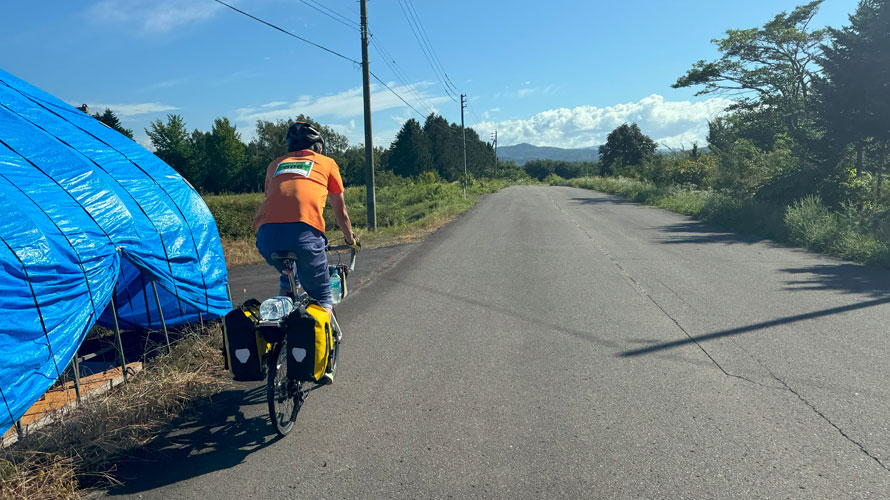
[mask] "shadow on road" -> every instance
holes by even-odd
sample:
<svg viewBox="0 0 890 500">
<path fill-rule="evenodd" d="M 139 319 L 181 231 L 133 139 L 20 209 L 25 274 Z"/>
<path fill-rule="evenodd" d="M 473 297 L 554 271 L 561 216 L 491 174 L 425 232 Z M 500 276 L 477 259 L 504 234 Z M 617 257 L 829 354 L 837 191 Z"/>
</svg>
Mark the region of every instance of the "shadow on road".
<svg viewBox="0 0 890 500">
<path fill-rule="evenodd" d="M 259 417 L 246 418 L 241 409 L 245 405 L 265 404 L 265 385 L 247 391 L 234 389 L 223 392 L 213 397 L 212 402 L 204 402 L 187 416 L 179 418 L 170 423 L 144 453 L 120 465 L 117 477 L 121 484 L 107 491 L 110 496 L 138 493 L 185 480 L 218 470 L 226 469 L 239 465 L 246 456 L 278 441 L 264 411 Z"/>
<path fill-rule="evenodd" d="M 665 350 L 690 344 L 726 337 L 733 336 L 753 331 L 765 329 L 780 325 L 792 323 L 875 306 L 890 303 L 890 297 L 807 313 L 795 315 L 736 328 L 728 329 L 702 335 L 694 336 L 685 339 L 658 344 L 643 348 L 625 351 L 619 354 L 623 357 L 631 357 Z"/>
<path fill-rule="evenodd" d="M 785 268 L 782 272 L 800 276 L 800 279 L 786 281 L 786 290 L 797 291 L 835 291 L 847 294 L 856 294 L 870 296 L 875 299 L 776 319 L 736 328 L 728 329 L 675 341 L 651 345 L 646 347 L 622 352 L 621 357 L 631 357 L 665 350 L 677 347 L 769 328 L 776 326 L 843 313 L 890 303 L 890 271 L 884 269 L 845 263 L 837 264 L 819 264 L 795 268 Z"/>
<path fill-rule="evenodd" d="M 789 274 L 796 275 L 798 279 L 785 281 L 786 289 L 793 291 L 835 291 L 847 294 L 861 294 L 876 297 L 890 297 L 890 271 L 880 268 L 849 263 L 841 263 L 839 264 L 819 264 L 795 268 L 786 268 L 781 271 Z"/>
<path fill-rule="evenodd" d="M 636 204 L 633 202 L 624 198 L 612 197 L 604 197 L 600 198 L 592 197 L 578 197 L 574 198 L 571 198 L 571 201 L 578 205 L 587 205 L 610 204 L 617 205 Z"/>
<path fill-rule="evenodd" d="M 743 234 L 727 231 L 712 224 L 699 221 L 686 221 L 680 223 L 654 227 L 653 230 L 663 233 L 669 233 L 668 237 L 658 242 L 666 244 L 730 244 L 737 243 L 748 244 L 763 243 L 779 245 L 769 239 L 748 234 Z"/>
<path fill-rule="evenodd" d="M 433 294 L 440 296 L 475 307 L 481 308 L 487 311 L 495 312 L 536 325 L 548 331 L 556 331 L 584 341 L 610 348 L 619 348 L 617 343 L 597 337 L 592 334 L 548 323 L 529 315 L 517 312 L 501 306 L 483 302 L 475 298 L 471 299 L 430 287 L 388 277 L 382 277 L 380 281 L 387 281 L 403 286 L 412 288 L 416 290 Z"/>
</svg>

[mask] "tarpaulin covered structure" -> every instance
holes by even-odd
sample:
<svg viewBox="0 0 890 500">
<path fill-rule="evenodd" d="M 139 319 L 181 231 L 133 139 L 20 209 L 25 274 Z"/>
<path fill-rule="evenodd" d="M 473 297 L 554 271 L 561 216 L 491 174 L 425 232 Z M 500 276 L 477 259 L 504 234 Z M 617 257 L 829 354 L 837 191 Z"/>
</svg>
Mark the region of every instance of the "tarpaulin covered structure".
<svg viewBox="0 0 890 500">
<path fill-rule="evenodd" d="M 112 326 L 110 304 L 113 297 L 121 327 L 160 328 L 160 316 L 150 284 L 157 283 L 163 317 L 170 326 L 222 315 L 232 308 L 227 293 L 227 273 L 215 221 L 201 197 L 178 173 L 141 146 L 79 110 L 5 72 L 0 69 L 0 354 L 0 430 L 5 431 L 44 393 L 68 366 L 88 331 L 97 323 Z"/>
</svg>

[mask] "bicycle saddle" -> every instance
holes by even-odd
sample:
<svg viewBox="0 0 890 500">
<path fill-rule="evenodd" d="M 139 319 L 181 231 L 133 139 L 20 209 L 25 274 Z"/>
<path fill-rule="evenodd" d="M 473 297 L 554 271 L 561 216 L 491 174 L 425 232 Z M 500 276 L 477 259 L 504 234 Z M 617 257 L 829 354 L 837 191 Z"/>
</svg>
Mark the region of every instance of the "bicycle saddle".
<svg viewBox="0 0 890 500">
<path fill-rule="evenodd" d="M 297 254 L 293 252 L 274 252 L 270 255 L 271 259 L 279 261 L 287 259 L 293 260 L 297 260 L 298 258 Z"/>
</svg>

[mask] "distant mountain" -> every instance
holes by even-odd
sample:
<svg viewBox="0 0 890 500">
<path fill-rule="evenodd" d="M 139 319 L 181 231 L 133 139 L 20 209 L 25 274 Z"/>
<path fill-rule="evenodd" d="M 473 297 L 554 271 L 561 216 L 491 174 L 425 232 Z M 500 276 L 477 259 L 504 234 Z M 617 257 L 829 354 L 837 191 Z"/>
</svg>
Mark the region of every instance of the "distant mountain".
<svg viewBox="0 0 890 500">
<path fill-rule="evenodd" d="M 540 147 L 525 143 L 516 145 L 499 147 L 497 152 L 499 159 L 504 161 L 511 160 L 521 165 L 529 161 L 539 159 L 569 161 L 597 161 L 599 157 L 597 147 L 574 149 L 569 149 L 554 147 Z"/>
</svg>

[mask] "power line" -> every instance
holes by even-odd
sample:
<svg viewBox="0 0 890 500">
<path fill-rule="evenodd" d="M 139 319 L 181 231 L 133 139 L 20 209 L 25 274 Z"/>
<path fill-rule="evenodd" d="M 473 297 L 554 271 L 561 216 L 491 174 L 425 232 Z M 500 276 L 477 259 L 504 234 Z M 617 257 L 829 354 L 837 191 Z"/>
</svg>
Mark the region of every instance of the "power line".
<svg viewBox="0 0 890 500">
<path fill-rule="evenodd" d="M 360 30 L 360 26 L 342 16 L 336 15 L 323 5 L 317 5 L 307 0 L 299 0 L 304 4 L 326 16 L 343 25 L 356 31 Z"/>
<path fill-rule="evenodd" d="M 474 122 L 472 126 L 473 127 L 477 125 L 483 121 L 474 110 L 473 108 L 468 106 L 469 111 L 473 118 Z"/>
<path fill-rule="evenodd" d="M 399 6 L 408 22 L 409 26 L 417 41 L 424 56 L 433 70 L 434 74 L 441 84 L 447 95 L 455 102 L 457 102 L 452 92 L 440 74 L 429 53 L 428 52 L 422 39 L 414 25 L 414 23 L 405 6 L 402 2 L 402 0 L 398 0 Z"/>
<path fill-rule="evenodd" d="M 332 54 L 355 64 L 361 65 L 361 63 L 340 53 L 316 43 L 302 37 L 273 24 L 248 13 L 220 0 L 213 0 L 216 2 L 254 20 L 281 32 Z"/>
<path fill-rule="evenodd" d="M 360 66 L 362 63 L 340 53 L 304 38 L 235 7 L 226 3 L 221 0 L 213 0 L 216 2 L 256 21 L 292 37 L 314 46 L 352 63 Z M 407 106 L 423 119 L 427 117 L 407 101 L 373 72 L 369 71 L 370 75 Z M 448 128 L 441 127 L 445 130 L 455 135 L 453 131 Z"/>
<path fill-rule="evenodd" d="M 325 10 L 335 16 L 345 21 L 350 24 L 356 26 L 360 31 L 360 24 L 348 17 L 338 12 L 323 4 L 316 0 L 307 0 Z"/>
<path fill-rule="evenodd" d="M 389 53 L 378 39 L 372 34 L 372 43 L 377 51 L 382 57 L 384 62 L 396 76 L 400 81 L 412 94 L 416 100 L 431 112 L 434 112 L 433 108 L 423 99 L 419 93 L 415 91 L 414 86 L 410 84 L 410 80 L 398 64 L 394 57 Z"/>
<path fill-rule="evenodd" d="M 370 75 L 375 79 L 388 90 L 392 93 L 416 113 L 423 118 L 425 118 L 425 115 L 419 111 L 413 106 L 409 103 L 399 94 L 394 90 L 374 73 L 371 70 Z"/>
<path fill-rule="evenodd" d="M 388 90 L 410 108 L 419 116 L 424 120 L 426 120 L 427 116 L 420 112 L 415 107 L 410 104 L 399 94 L 375 74 L 372 72 L 370 72 L 371 76 L 375 79 Z M 460 136 L 452 130 L 450 126 L 442 126 L 435 122 L 432 123 L 438 126 L 443 130 L 455 136 Z"/>
<path fill-rule="evenodd" d="M 454 92 L 460 92 L 448 76 L 436 52 L 433 47 L 414 6 L 412 0 L 404 0 L 412 13 L 421 34 L 424 39 L 429 50 L 433 57 L 433 59 L 437 64 L 442 74 L 444 75 L 446 83 L 450 84 L 451 87 Z"/>
</svg>

